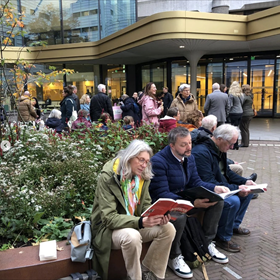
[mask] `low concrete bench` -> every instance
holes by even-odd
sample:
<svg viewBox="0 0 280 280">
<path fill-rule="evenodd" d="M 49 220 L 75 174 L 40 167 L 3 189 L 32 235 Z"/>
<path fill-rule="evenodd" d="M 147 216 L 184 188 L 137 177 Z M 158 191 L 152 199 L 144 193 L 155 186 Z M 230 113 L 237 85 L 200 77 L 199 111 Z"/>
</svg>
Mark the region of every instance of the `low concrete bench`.
<svg viewBox="0 0 280 280">
<path fill-rule="evenodd" d="M 8 250 L 0 253 L 0 279 L 7 280 L 13 280 L 17 279 L 24 280 L 56 280 L 60 278 L 68 276 L 72 273 L 78 272 L 83 273 L 92 267 L 91 261 L 84 263 L 75 263 L 70 260 L 71 252 L 71 246 L 66 245 L 66 241 L 57 242 L 59 247 L 63 247 L 64 251 L 57 251 L 57 260 L 49 261 L 39 261 L 39 246 L 32 246 Z M 126 277 L 126 270 L 121 250 L 112 250 L 110 258 L 108 280 L 119 280 Z M 150 243 L 144 243 L 142 251 L 141 259 L 143 259 L 149 247 Z"/>
</svg>

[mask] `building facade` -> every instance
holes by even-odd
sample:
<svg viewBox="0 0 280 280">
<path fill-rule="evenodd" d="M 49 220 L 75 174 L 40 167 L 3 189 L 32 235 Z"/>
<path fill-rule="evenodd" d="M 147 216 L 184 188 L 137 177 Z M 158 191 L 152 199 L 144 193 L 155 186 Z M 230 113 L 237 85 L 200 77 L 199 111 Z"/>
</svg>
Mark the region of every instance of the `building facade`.
<svg viewBox="0 0 280 280">
<path fill-rule="evenodd" d="M 126 0 L 110 1 L 71 0 L 67 1 L 57 0 L 41 1 L 17 0 L 17 7 L 26 13 L 26 26 L 28 33 L 22 42 L 19 37 L 14 41 L 17 46 L 23 43 L 28 46 L 39 40 L 46 40 L 49 45 L 47 49 L 34 48 L 32 53 L 23 53 L 24 58 L 38 64 L 44 71 L 48 71 L 48 65 L 53 65 L 59 68 L 73 68 L 77 73 L 66 77 L 61 81 L 39 88 L 30 83 L 29 90 L 43 101 L 48 95 L 54 100 L 61 100 L 63 84 L 76 84 L 80 96 L 85 93 L 94 94 L 98 83 L 105 83 L 113 101 L 125 93 L 130 94 L 143 88 L 147 82 L 154 81 L 159 91 L 166 85 L 174 96 L 181 83 L 190 83 L 192 93 L 196 95 L 199 106 L 202 110 L 207 94 L 212 92 L 213 82 L 223 83 L 229 86 L 236 79 L 241 84 L 250 84 L 254 94 L 254 104 L 258 112 L 258 116 L 280 117 L 280 1 L 226 1 L 220 0 L 188 1 L 143 0 L 133 1 Z"/>
</svg>

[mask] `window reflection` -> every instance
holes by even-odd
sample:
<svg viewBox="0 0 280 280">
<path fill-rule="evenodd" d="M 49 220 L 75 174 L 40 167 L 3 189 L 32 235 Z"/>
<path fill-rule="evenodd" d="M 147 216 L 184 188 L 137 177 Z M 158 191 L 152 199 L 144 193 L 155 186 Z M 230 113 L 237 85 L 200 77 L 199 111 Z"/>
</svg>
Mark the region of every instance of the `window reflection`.
<svg viewBox="0 0 280 280">
<path fill-rule="evenodd" d="M 81 42 L 96 41 L 120 30 L 136 22 L 136 9 L 135 0 L 105 0 L 94 1 L 88 0 L 72 0 L 62 1 L 63 19 L 63 26 L 61 29 L 60 14 L 60 0 L 36 0 L 32 1 L 28 0 L 21 0 L 21 9 L 26 15 L 24 22 L 26 26 L 27 33 L 25 36 L 25 45 L 31 45 L 38 41 L 46 41 L 49 45 L 65 43 L 74 43 Z M 61 30 L 63 29 L 64 36 L 62 39 Z"/>
</svg>

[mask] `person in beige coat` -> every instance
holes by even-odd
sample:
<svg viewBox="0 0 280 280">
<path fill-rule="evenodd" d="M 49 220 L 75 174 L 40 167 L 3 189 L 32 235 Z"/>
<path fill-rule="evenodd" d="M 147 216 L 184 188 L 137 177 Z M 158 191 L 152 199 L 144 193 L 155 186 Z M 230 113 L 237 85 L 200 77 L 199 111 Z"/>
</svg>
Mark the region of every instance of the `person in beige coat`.
<svg viewBox="0 0 280 280">
<path fill-rule="evenodd" d="M 187 115 L 191 112 L 198 109 L 196 101 L 194 97 L 190 92 L 190 85 L 186 84 L 182 84 L 179 88 L 179 92 L 178 96 L 174 99 L 170 107 L 170 108 L 175 107 L 177 107 L 180 113 L 180 121 L 185 122 L 187 121 Z"/>
<path fill-rule="evenodd" d="M 37 116 L 37 115 L 34 108 L 31 103 L 30 94 L 28 91 L 25 91 L 23 95 L 19 97 L 18 104 L 18 120 L 21 122 L 25 122 L 32 121 L 36 120 Z"/>
</svg>

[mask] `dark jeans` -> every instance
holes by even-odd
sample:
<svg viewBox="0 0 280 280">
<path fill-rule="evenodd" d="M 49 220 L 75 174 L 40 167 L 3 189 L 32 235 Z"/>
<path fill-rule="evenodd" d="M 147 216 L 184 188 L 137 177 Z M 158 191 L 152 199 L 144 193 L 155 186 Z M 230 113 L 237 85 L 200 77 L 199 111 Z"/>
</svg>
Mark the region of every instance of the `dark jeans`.
<svg viewBox="0 0 280 280">
<path fill-rule="evenodd" d="M 229 116 L 231 121 L 231 125 L 238 127 L 240 123 L 242 117 L 242 113 L 236 114 L 230 113 Z M 238 138 L 235 144 L 234 143 L 234 148 L 237 148 L 238 146 Z"/>
<path fill-rule="evenodd" d="M 233 234 L 233 228 L 238 228 L 240 225 L 243 219 L 247 209 L 252 197 L 252 194 L 249 195 L 245 197 L 239 197 L 238 195 L 234 195 L 224 200 L 224 207 L 221 218 L 219 222 L 219 225 L 217 235 L 221 240 L 227 241 L 231 240 L 231 238 Z"/>
<path fill-rule="evenodd" d="M 218 226 L 219 221 L 223 210 L 224 202 L 225 201 L 221 201 L 219 202 L 213 206 L 206 208 L 204 212 L 204 215 L 202 228 L 204 232 L 207 243 L 208 244 L 210 244 L 215 237 L 217 232 Z M 186 223 L 187 217 L 186 215 L 182 215 L 174 221 L 170 221 L 174 226 L 176 230 L 176 234 L 174 239 L 172 245 L 170 252 L 170 259 L 173 259 L 181 254 L 181 239 L 184 229 Z"/>
</svg>

